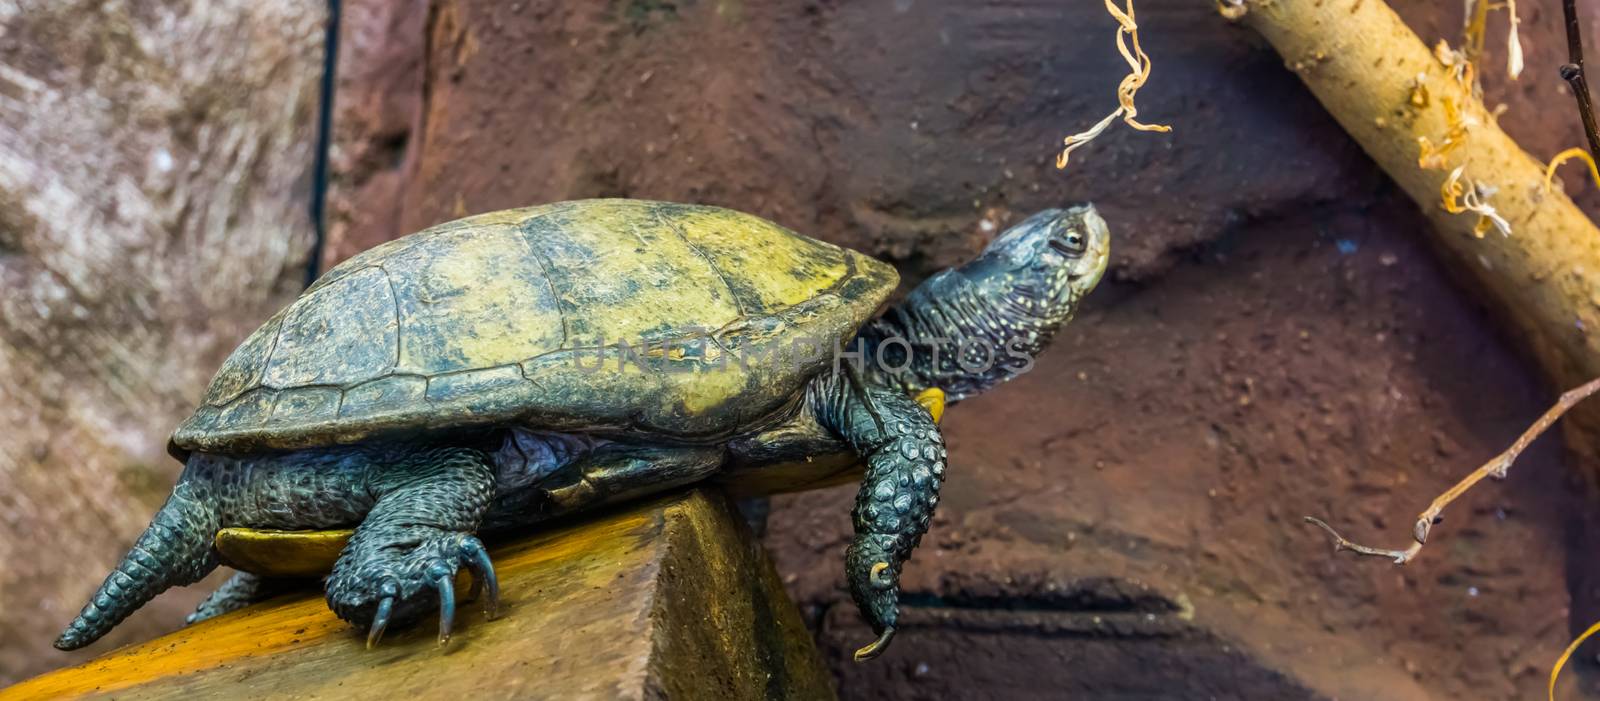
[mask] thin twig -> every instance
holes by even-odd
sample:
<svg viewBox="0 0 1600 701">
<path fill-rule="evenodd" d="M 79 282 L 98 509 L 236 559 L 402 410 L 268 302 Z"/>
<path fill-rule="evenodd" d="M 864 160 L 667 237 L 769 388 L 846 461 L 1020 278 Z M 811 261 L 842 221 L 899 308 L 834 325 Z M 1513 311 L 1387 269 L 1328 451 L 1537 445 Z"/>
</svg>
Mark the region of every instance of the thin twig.
<svg viewBox="0 0 1600 701">
<path fill-rule="evenodd" d="M 1485 463 L 1455 485 L 1433 500 L 1429 507 L 1420 514 L 1413 528 L 1414 544 L 1403 550 L 1377 548 L 1358 544 L 1346 539 L 1324 521 L 1308 516 L 1305 520 L 1325 530 L 1334 540 L 1335 552 L 1349 550 L 1359 555 L 1390 558 L 1398 565 L 1403 565 L 1413 559 L 1427 541 L 1432 526 L 1440 521 L 1443 509 L 1487 476 L 1503 480 L 1512 464 L 1528 446 L 1577 403 L 1600 391 L 1600 378 L 1596 378 L 1579 387 L 1567 391 L 1506 450 Z"/>
<path fill-rule="evenodd" d="M 1595 160 L 1600 161 L 1600 128 L 1596 124 L 1591 95 L 1585 75 L 1583 48 L 1579 20 L 1575 6 L 1576 0 L 1563 0 L 1563 10 L 1565 18 L 1569 57 L 1569 62 L 1560 67 L 1560 75 L 1569 85 L 1573 91 L 1584 127 L 1590 154 Z"/>
<path fill-rule="evenodd" d="M 1422 547 L 1422 543 L 1415 543 L 1410 547 L 1404 550 L 1397 550 L 1377 548 L 1357 544 L 1341 536 L 1338 532 L 1325 522 L 1315 517 L 1307 516 L 1304 520 L 1321 528 L 1328 533 L 1334 541 L 1335 552 L 1346 550 L 1354 552 L 1360 555 L 1392 558 L 1398 564 L 1404 564 L 1412 558 Z"/>
</svg>

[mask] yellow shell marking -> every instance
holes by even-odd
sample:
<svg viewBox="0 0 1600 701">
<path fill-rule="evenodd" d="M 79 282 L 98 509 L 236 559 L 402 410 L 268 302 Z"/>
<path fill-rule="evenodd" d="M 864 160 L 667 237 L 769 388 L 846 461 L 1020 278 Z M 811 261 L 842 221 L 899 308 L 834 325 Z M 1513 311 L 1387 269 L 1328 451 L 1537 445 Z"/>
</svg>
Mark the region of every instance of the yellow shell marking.
<svg viewBox="0 0 1600 701">
<path fill-rule="evenodd" d="M 383 262 L 400 300 L 399 318 L 401 329 L 398 371 L 423 374 L 466 368 L 486 368 L 520 362 L 528 357 L 560 348 L 564 338 L 563 321 L 550 284 L 541 273 L 540 265 L 522 232 L 516 227 L 499 225 L 440 234 L 424 245 Z"/>
<path fill-rule="evenodd" d="M 657 213 L 642 211 L 639 203 L 625 201 L 597 202 L 577 212 L 558 211 L 543 219 L 528 222 L 527 235 L 544 258 L 568 322 L 568 348 L 624 342 L 637 346 L 641 341 L 676 335 L 698 327 L 708 332 L 739 319 L 740 307 L 719 271 Z M 547 240 L 539 238 L 541 230 L 559 230 L 560 235 Z M 561 284 L 570 280 L 583 284 Z M 627 248 L 630 238 L 636 245 Z"/>
<path fill-rule="evenodd" d="M 749 313 L 761 313 L 798 304 L 835 285 L 846 273 L 844 250 L 821 246 L 817 242 L 802 238 L 763 220 L 722 211 L 702 210 L 682 213 L 674 220 L 682 233 L 703 255 L 732 276 L 729 283 L 741 288 L 743 301 L 759 304 L 760 309 L 745 309 Z M 746 271 L 759 271 L 759 274 L 743 275 Z"/>
</svg>

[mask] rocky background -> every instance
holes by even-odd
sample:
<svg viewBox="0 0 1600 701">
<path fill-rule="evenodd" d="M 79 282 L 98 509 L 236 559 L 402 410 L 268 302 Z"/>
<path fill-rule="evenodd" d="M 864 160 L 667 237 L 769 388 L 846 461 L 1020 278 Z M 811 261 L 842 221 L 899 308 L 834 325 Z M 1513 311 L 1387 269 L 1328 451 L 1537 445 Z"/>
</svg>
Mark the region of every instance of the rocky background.
<svg viewBox="0 0 1600 701">
<path fill-rule="evenodd" d="M 165 454 L 165 437 L 192 408 L 216 366 L 246 334 L 299 291 L 312 230 L 306 213 L 326 9 L 319 3 L 262 3 L 246 0 L 105 3 L 91 0 L 0 0 L 0 684 L 100 653 L 58 653 L 49 645 L 123 553 L 167 495 L 181 466 Z M 97 647 L 98 652 L 175 626 L 204 593 L 197 589 L 172 593 L 148 607 Z"/>
<path fill-rule="evenodd" d="M 1414 515 L 1435 493 L 1506 445 L 1553 396 L 1423 242 L 1424 221 L 1256 37 L 1221 20 L 1207 1 L 1145 0 L 1136 6 L 1155 74 L 1140 96 L 1141 118 L 1175 126 L 1167 136 L 1115 128 L 1056 171 L 1055 146 L 1110 111 L 1124 67 L 1113 46 L 1115 25 L 1099 4 L 1006 0 L 887 0 L 876 2 L 345 0 L 327 262 L 430 224 L 481 211 L 577 197 L 624 196 L 704 202 L 738 208 L 897 263 L 910 284 L 977 251 L 996 228 L 1061 202 L 1095 201 L 1115 231 L 1113 273 L 1033 375 L 949 412 L 952 471 L 934 528 L 907 573 L 906 634 L 874 665 L 847 660 L 868 635 L 856 620 L 839 574 L 852 491 L 844 488 L 776 499 L 766 540 L 809 618 L 846 698 L 1534 698 L 1564 644 L 1595 617 L 1583 486 L 1553 438 L 1529 453 L 1505 483 L 1485 486 L 1452 509 L 1420 559 L 1406 568 L 1336 557 L 1302 515 L 1322 515 L 1360 539 L 1401 545 Z M 274 308 L 301 247 L 293 178 L 251 180 L 253 219 L 187 219 L 143 228 L 131 241 L 190 235 L 198 242 L 151 258 L 119 258 L 105 278 L 138 280 L 165 266 L 192 266 L 251 294 L 164 297 L 172 310 L 117 330 L 123 306 L 25 327 L 17 271 L 49 259 L 43 244 L 2 246 L 6 290 L 0 357 L 24 400 L 10 403 L 0 486 L 0 682 L 66 662 L 47 641 L 142 525 L 151 505 L 122 495 L 161 493 L 178 468 L 159 454 L 165 435 L 227 347 Z M 1583 142 L 1573 106 L 1554 70 L 1565 58 L 1557 2 L 1519 3 L 1528 68 L 1518 84 L 1488 70 L 1488 102 L 1508 105 L 1501 124 L 1539 157 Z M 259 150 L 255 163 L 308 163 L 309 122 L 297 110 L 318 73 L 314 43 L 250 91 L 186 87 L 296 131 L 287 146 Z M 104 340 L 159 334 L 163 352 L 125 356 L 106 346 L 66 343 L 60 357 L 20 352 L 59 327 Z M 1458 4 L 1396 2 L 1425 41 L 1457 36 Z M 126 640 L 172 626 L 194 594 L 180 593 L 122 630 Z M 54 162 L 0 110 L 5 161 Z M 1 219 L 0 240 L 47 241 L 57 214 Z M 49 200 L 39 179 L 16 176 L 0 169 L 0 204 Z M 111 357 L 144 380 L 117 394 L 89 368 Z M 82 250 L 115 245 L 105 222 L 73 223 Z M 318 5 L 274 31 L 315 40 Z M 97 103 L 104 135 L 143 122 Z M 16 33 L 5 11 L 6 36 L 54 47 L 55 34 Z M 182 169 L 216 167 L 207 151 L 181 153 Z M 1495 18 L 1490 62 L 1503 60 L 1502 15 Z M 43 59 L 0 52 L 0 65 L 14 69 Z M 52 54 L 88 65 L 95 52 L 82 47 Z M 1594 188 L 1573 177 L 1567 185 L 1594 206 Z M 85 185 L 82 210 L 111 200 Z M 110 424 L 89 419 L 115 410 L 138 418 Z M 213 113 L 219 125 L 261 118 Z M 52 372 L 69 384 L 33 387 Z M 291 244 L 270 256 L 250 246 Z M 132 192 L 163 192 L 134 178 Z M 141 490 L 117 481 L 133 470 Z M 140 177 L 148 165 L 115 164 Z M 197 208 L 216 196 L 189 193 Z"/>
</svg>

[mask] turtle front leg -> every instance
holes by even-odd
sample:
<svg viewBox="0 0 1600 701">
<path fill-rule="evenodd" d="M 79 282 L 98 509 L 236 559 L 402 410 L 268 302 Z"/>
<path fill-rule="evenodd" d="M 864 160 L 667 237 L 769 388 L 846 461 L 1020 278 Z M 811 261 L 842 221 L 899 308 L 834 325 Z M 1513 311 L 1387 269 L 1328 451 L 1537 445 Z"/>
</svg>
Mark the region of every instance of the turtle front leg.
<svg viewBox="0 0 1600 701">
<path fill-rule="evenodd" d="M 895 633 L 900 572 L 929 526 L 945 470 L 946 453 L 940 431 L 928 410 L 901 391 L 851 381 L 846 374 L 837 372 L 817 378 L 808 388 L 808 408 L 820 424 L 851 445 L 865 461 L 866 469 L 853 512 L 855 536 L 846 553 L 846 573 L 852 597 L 879 639 L 855 653 L 856 661 L 871 659 L 884 651 Z"/>
<path fill-rule="evenodd" d="M 337 561 L 325 587 L 329 607 L 342 619 L 368 628 L 368 647 L 377 643 L 390 624 L 413 621 L 437 606 L 439 613 L 439 643 L 446 643 L 451 635 L 455 610 L 454 577 L 460 567 L 467 566 L 485 592 L 485 609 L 492 618 L 498 603 L 498 589 L 490 558 L 475 534 L 495 492 L 493 472 L 485 453 L 467 448 L 420 448 L 401 457 L 395 464 L 372 466 L 368 473 L 369 487 L 378 499 Z"/>
</svg>

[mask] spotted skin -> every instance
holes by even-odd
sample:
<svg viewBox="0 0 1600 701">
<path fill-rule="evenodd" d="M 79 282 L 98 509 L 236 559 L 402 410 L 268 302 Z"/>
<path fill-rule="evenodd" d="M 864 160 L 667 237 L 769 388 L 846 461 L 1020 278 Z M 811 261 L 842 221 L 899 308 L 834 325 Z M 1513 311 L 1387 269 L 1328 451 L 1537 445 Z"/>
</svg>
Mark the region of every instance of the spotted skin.
<svg viewBox="0 0 1600 701">
<path fill-rule="evenodd" d="M 1105 222 L 1090 204 L 1063 210 L 1044 210 L 1003 233 L 982 255 L 963 265 L 936 274 L 914 290 L 903 303 L 869 323 L 857 336 L 866 357 L 875 361 L 866 365 L 870 379 L 883 386 L 899 387 L 911 393 L 934 386 L 944 391 L 951 404 L 976 395 L 1025 373 L 1075 313 L 1081 301 L 1102 279 L 1109 259 L 1109 235 Z"/>
</svg>

